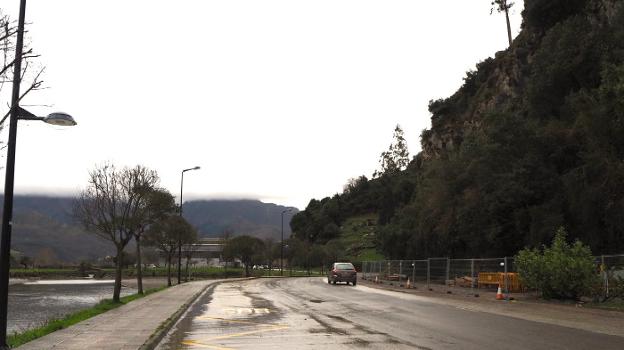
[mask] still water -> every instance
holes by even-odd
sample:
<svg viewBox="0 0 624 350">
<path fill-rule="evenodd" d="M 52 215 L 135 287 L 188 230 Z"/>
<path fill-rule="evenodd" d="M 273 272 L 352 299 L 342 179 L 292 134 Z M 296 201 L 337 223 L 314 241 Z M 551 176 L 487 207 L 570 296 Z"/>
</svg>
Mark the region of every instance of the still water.
<svg viewBox="0 0 624 350">
<path fill-rule="evenodd" d="M 93 306 L 103 299 L 112 298 L 114 280 L 45 280 L 18 284 L 14 284 L 9 287 L 8 314 L 8 333 L 21 332 L 26 329 L 41 326 L 49 319 L 58 318 L 70 313 Z M 134 288 L 122 288 L 122 296 L 137 293 Z"/>
</svg>

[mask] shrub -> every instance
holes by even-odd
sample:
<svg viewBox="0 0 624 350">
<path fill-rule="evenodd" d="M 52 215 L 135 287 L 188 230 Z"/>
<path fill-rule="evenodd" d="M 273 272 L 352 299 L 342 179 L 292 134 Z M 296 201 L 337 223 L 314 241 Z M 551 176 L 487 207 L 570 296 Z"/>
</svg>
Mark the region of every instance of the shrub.
<svg viewBox="0 0 624 350">
<path fill-rule="evenodd" d="M 596 271 L 596 266 L 590 249 L 578 240 L 571 244 L 566 241 L 566 233 L 563 228 L 559 228 L 550 247 L 545 247 L 541 250 L 537 249 L 525 249 L 519 252 L 515 261 L 522 283 L 529 288 L 540 290 L 543 298 L 570 299 L 577 299 L 591 294 L 592 289 L 599 281 L 599 277 Z"/>
<path fill-rule="evenodd" d="M 612 299 L 618 298 L 624 300 L 624 278 L 620 276 L 614 274 L 615 271 L 610 271 L 608 275 L 609 275 L 609 293 L 608 297 Z"/>
</svg>

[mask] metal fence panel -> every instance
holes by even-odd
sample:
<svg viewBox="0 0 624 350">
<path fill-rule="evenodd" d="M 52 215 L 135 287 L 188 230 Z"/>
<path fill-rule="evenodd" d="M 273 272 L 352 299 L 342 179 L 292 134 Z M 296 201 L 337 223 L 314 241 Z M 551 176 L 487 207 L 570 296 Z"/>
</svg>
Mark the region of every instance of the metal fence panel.
<svg viewBox="0 0 624 350">
<path fill-rule="evenodd" d="M 426 284 L 427 288 L 435 286 L 455 287 L 476 288 L 487 288 L 496 290 L 499 286 L 504 291 L 518 292 L 522 291 L 514 260 L 511 256 L 504 258 L 468 259 L 432 258 L 424 260 L 395 260 L 367 261 L 362 263 L 362 274 L 365 279 L 376 280 L 387 283 L 406 285 L 409 278 L 411 284 L 417 283 Z M 600 273 L 602 280 L 602 288 L 605 296 L 609 296 L 609 283 L 618 278 L 624 279 L 624 254 L 618 255 L 603 255 L 595 257 L 596 271 Z"/>
</svg>

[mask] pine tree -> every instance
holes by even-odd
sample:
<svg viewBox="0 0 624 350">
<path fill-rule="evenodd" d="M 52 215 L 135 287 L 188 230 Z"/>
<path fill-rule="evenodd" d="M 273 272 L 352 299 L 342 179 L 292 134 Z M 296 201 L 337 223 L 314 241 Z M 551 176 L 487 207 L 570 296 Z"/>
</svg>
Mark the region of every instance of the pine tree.
<svg viewBox="0 0 624 350">
<path fill-rule="evenodd" d="M 513 5 L 514 7 L 514 2 L 511 2 L 507 0 L 493 0 L 491 3 L 492 7 L 493 6 L 491 10 L 491 15 L 495 10 L 496 12 L 500 13 L 504 12 L 506 17 L 507 26 L 507 30 L 509 43 L 510 47 L 512 44 L 512 38 L 510 21 L 509 16 L 509 10 Z"/>
<path fill-rule="evenodd" d="M 409 163 L 409 154 L 406 141 L 405 142 L 403 131 L 399 124 L 397 124 L 394 131 L 393 140 L 388 150 L 381 153 L 380 162 L 381 169 L 374 172 L 373 177 L 377 178 L 386 173 L 394 173 L 405 169 Z"/>
</svg>

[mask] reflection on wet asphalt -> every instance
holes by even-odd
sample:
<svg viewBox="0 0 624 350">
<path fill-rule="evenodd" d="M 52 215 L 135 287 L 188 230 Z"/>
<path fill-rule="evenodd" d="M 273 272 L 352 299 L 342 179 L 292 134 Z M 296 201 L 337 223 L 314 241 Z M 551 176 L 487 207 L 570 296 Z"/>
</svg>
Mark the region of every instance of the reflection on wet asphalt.
<svg viewBox="0 0 624 350">
<path fill-rule="evenodd" d="M 230 343 L 229 339 L 280 330 L 289 328 L 288 326 L 278 323 L 280 317 L 271 302 L 242 291 L 241 283 L 227 283 L 216 286 L 213 291 L 206 293 L 192 309 L 186 318 L 187 324 L 178 326 L 189 326 L 188 321 L 190 320 L 190 331 L 184 332 L 184 336 L 178 334 L 172 335 L 167 348 L 177 349 L 198 348 L 214 348 L 225 349 L 224 343 Z"/>
<path fill-rule="evenodd" d="M 320 278 L 300 278 L 296 279 L 262 279 L 223 283 L 211 287 L 188 311 L 156 349 L 162 350 L 185 349 L 440 349 L 581 349 L 594 348 L 599 344 L 601 349 L 622 349 L 623 338 L 485 313 L 464 310 L 431 302 L 426 298 L 396 293 L 381 292 L 364 286 L 329 285 Z"/>
<path fill-rule="evenodd" d="M 277 281 L 247 281 L 221 284 L 204 294 L 161 344 L 157 349 L 275 349 L 279 348 L 314 349 L 331 349 L 360 347 L 375 344 L 385 344 L 384 348 L 400 349 L 409 347 L 401 347 L 398 341 L 389 339 L 382 334 L 359 328 L 340 316 L 336 315 L 325 316 L 314 312 L 295 297 L 285 294 L 280 295 L 279 308 L 270 300 Z M 312 298 L 309 303 L 319 305 L 325 301 Z M 331 286 L 335 288 L 354 288 L 345 286 Z"/>
</svg>

